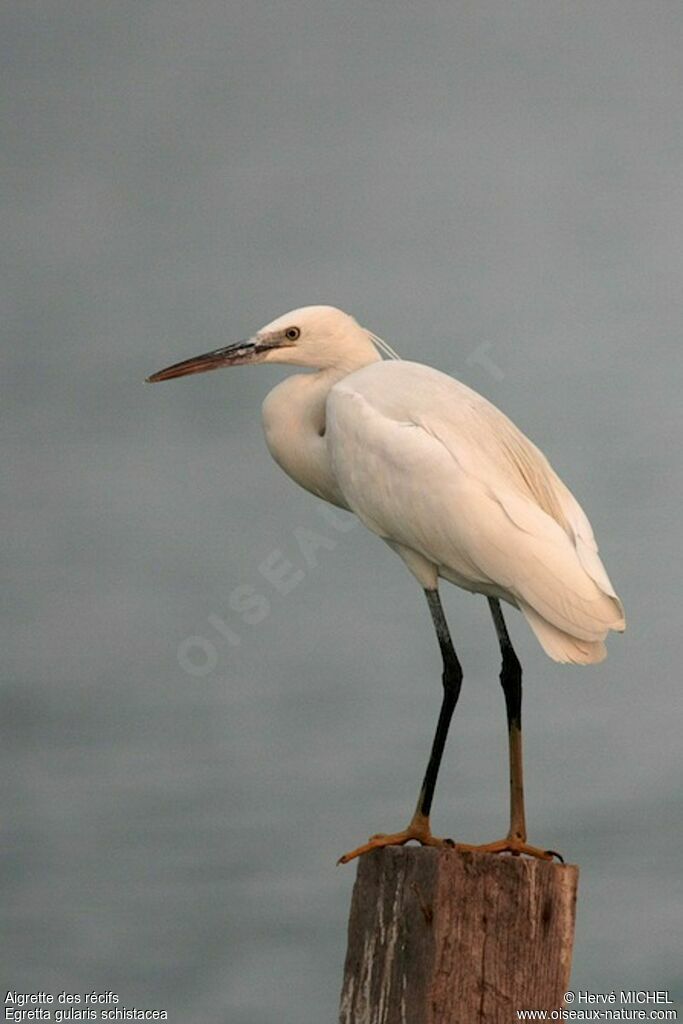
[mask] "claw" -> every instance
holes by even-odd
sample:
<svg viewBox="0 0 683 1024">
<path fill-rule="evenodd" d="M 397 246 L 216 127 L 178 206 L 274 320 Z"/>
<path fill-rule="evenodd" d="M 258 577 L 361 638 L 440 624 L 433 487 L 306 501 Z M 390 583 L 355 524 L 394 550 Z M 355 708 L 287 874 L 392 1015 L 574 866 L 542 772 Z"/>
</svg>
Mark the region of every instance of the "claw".
<svg viewBox="0 0 683 1024">
<path fill-rule="evenodd" d="M 565 864 L 564 857 L 556 851 L 552 850 L 546 850 L 545 852 L 551 860 L 555 856 L 561 864 Z"/>
</svg>

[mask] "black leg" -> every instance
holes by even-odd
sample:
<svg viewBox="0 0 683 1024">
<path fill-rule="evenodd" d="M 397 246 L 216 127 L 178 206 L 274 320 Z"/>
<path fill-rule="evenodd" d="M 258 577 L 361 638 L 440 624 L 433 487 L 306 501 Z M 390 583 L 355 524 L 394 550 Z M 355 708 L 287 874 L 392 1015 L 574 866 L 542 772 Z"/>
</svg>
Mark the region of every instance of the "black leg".
<svg viewBox="0 0 683 1024">
<path fill-rule="evenodd" d="M 460 693 L 463 675 L 461 666 L 453 645 L 438 591 L 438 590 L 424 590 L 434 624 L 443 660 L 443 672 L 442 676 L 443 692 L 442 703 L 431 752 L 417 804 L 416 813 L 428 819 L 431 809 L 434 791 L 452 715 Z"/>
<path fill-rule="evenodd" d="M 425 591 L 443 658 L 443 699 L 429 760 L 413 817 L 407 827 L 400 832 L 374 835 L 368 842 L 341 856 L 339 863 L 346 863 L 370 851 L 390 845 L 401 845 L 414 839 L 424 845 L 440 847 L 446 844 L 452 845 L 451 841 L 434 837 L 431 833 L 429 818 L 435 786 L 452 715 L 459 696 L 462 679 L 462 670 L 452 643 L 438 592 L 434 589 Z"/>
<path fill-rule="evenodd" d="M 458 844 L 458 849 L 465 851 L 474 850 L 486 853 L 510 853 L 517 856 L 523 854 L 545 860 L 552 860 L 554 856 L 561 860 L 561 856 L 553 851 L 529 845 L 526 841 L 526 829 L 524 804 L 521 714 L 522 692 L 522 669 L 511 643 L 498 599 L 488 598 L 489 604 L 496 629 L 502 657 L 500 679 L 506 702 L 509 748 L 510 797 L 510 827 L 505 839 L 481 845 Z"/>
<path fill-rule="evenodd" d="M 502 659 L 500 678 L 506 704 L 509 747 L 510 795 L 510 827 L 508 838 L 526 842 L 526 829 L 524 804 L 521 717 L 522 691 L 522 668 L 511 643 L 498 598 L 488 598 L 489 604 L 498 637 Z"/>
</svg>

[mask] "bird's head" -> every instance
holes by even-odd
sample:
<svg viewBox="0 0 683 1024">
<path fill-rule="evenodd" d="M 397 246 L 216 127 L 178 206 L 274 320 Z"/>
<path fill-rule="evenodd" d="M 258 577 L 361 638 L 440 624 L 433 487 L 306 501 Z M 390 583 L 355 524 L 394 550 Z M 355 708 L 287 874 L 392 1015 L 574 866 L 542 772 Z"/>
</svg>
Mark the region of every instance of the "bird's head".
<svg viewBox="0 0 683 1024">
<path fill-rule="evenodd" d="M 281 316 L 256 332 L 251 338 L 175 364 L 150 376 L 148 382 L 156 382 L 230 366 L 264 362 L 289 364 L 316 369 L 339 368 L 349 371 L 380 359 L 373 336 L 351 316 L 331 306 L 307 306 Z"/>
</svg>

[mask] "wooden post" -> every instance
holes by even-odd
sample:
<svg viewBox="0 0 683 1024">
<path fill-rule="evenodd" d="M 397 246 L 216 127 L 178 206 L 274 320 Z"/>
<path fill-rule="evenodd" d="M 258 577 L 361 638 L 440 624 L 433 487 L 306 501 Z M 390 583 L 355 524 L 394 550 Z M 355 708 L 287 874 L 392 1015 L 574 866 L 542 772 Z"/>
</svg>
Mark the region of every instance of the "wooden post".
<svg viewBox="0 0 683 1024">
<path fill-rule="evenodd" d="M 569 980 L 573 942 L 578 867 L 525 858 L 406 846 L 375 851 L 360 858 L 352 900 L 340 1017 L 341 1024 L 513 1024 L 519 1009 L 561 1009 Z"/>
</svg>

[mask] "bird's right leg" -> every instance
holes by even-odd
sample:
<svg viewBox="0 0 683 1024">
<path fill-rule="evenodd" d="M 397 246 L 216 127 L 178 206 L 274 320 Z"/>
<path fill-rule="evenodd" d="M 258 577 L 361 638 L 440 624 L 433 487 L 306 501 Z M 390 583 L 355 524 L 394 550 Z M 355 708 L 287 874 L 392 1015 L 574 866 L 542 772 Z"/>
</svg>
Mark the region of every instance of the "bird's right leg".
<svg viewBox="0 0 683 1024">
<path fill-rule="evenodd" d="M 462 669 L 453 645 L 437 589 L 426 589 L 425 592 L 435 628 L 443 660 L 443 698 L 430 756 L 413 817 L 407 828 L 397 833 L 375 835 L 366 843 L 341 857 L 338 863 L 345 863 L 371 850 L 391 845 L 402 845 L 414 839 L 424 845 L 438 846 L 453 845 L 452 841 L 433 836 L 430 827 L 430 812 L 436 783 L 452 715 L 460 693 L 462 678 Z"/>
<path fill-rule="evenodd" d="M 498 598 L 489 598 L 489 605 L 498 637 L 502 659 L 500 677 L 506 705 L 508 737 L 510 791 L 510 826 L 507 835 L 504 839 L 482 845 L 458 844 L 459 850 L 476 850 L 480 852 L 522 854 L 549 861 L 556 857 L 561 860 L 561 856 L 553 851 L 532 846 L 527 843 L 527 835 L 524 802 L 521 712 L 522 704 L 522 668 L 512 645 Z"/>
</svg>

